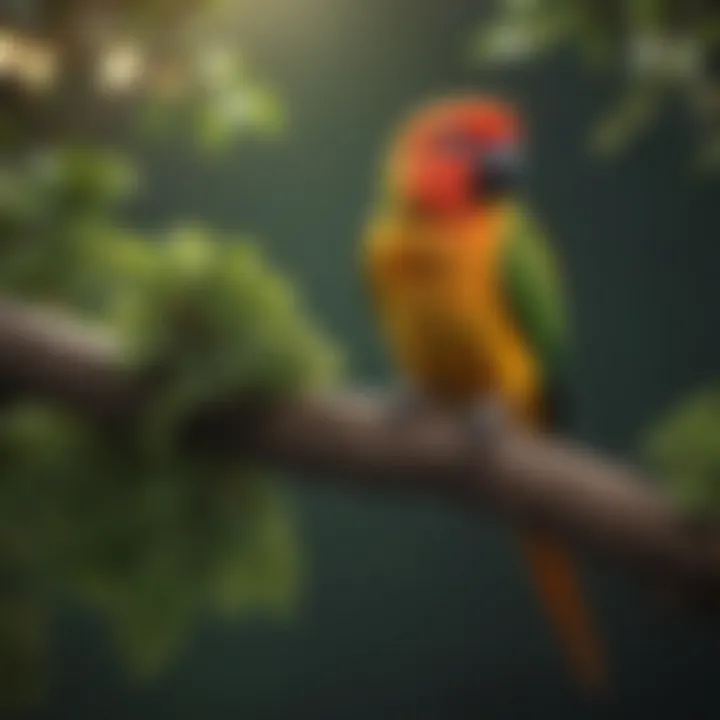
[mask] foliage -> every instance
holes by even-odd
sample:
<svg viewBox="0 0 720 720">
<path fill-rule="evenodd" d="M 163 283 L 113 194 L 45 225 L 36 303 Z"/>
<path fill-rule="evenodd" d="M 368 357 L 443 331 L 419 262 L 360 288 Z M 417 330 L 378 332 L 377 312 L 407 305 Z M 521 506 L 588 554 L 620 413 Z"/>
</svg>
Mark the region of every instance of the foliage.
<svg viewBox="0 0 720 720">
<path fill-rule="evenodd" d="M 716 385 L 702 389 L 683 401 L 648 432 L 643 444 L 644 455 L 648 463 L 662 478 L 666 489 L 681 510 L 693 517 L 718 519 L 720 515 L 720 386 Z"/>
<path fill-rule="evenodd" d="M 498 0 L 497 16 L 480 30 L 473 44 L 473 55 L 480 63 L 503 64 L 525 62 L 552 50 L 569 46 L 579 50 L 584 61 L 592 67 L 602 68 L 623 76 L 626 87 L 623 97 L 592 133 L 592 144 L 595 150 L 605 153 L 616 153 L 623 149 L 672 101 L 678 100 L 690 115 L 700 139 L 698 161 L 704 165 L 716 162 L 718 141 L 720 137 L 720 77 L 716 59 L 720 53 L 720 7 L 717 3 L 680 0 Z"/>
<path fill-rule="evenodd" d="M 0 39 L 0 292 L 59 306 L 113 332 L 128 370 L 158 378 L 133 431 L 121 434 L 39 401 L 1 410 L 0 423 L 0 704 L 24 703 L 37 696 L 45 646 L 45 617 L 53 597 L 66 594 L 103 612 L 130 671 L 141 677 L 166 668 L 203 613 L 215 612 L 226 618 L 248 611 L 289 612 L 300 585 L 302 563 L 289 504 L 271 476 L 244 462 L 192 457 L 179 443 L 177 430 L 195 409 L 222 396 L 287 394 L 335 380 L 340 368 L 337 353 L 314 325 L 290 282 L 272 268 L 256 241 L 234 233 L 218 233 L 200 223 L 181 223 L 154 233 L 133 230 L 120 221 L 121 202 L 139 186 L 140 174 L 120 142 L 125 131 L 147 116 L 193 130 L 202 147 L 212 149 L 239 135 L 274 133 L 282 127 L 281 109 L 270 89 L 255 82 L 236 49 L 231 3 L 217 0 L 128 0 L 122 3 L 37 0 L 3 16 Z"/>
<path fill-rule="evenodd" d="M 168 122 L 185 133 L 185 139 L 196 138 L 204 149 L 220 148 L 238 136 L 274 135 L 284 128 L 283 110 L 273 89 L 257 78 L 238 49 L 234 0 L 126 0 L 104 4 L 91 0 L 28 0 L 4 9 L 0 21 L 0 90 L 3 102 L 0 138 L 15 143 L 28 137 L 33 143 L 40 135 L 54 140 L 73 138 L 104 140 L 120 133 L 140 117 L 147 120 L 146 126 L 161 127 L 166 134 Z"/>
<path fill-rule="evenodd" d="M 200 404 L 229 393 L 286 393 L 334 379 L 337 367 L 335 353 L 310 322 L 290 284 L 268 266 L 254 241 L 221 237 L 199 226 L 184 226 L 145 239 L 111 224 L 102 210 L 128 178 L 123 169 L 100 153 L 62 151 L 16 174 L 25 180 L 23 199 L 37 209 L 27 214 L 10 202 L 0 217 L 13 230 L 4 249 L 2 289 L 23 297 L 61 304 L 109 326 L 120 340 L 126 364 L 136 371 L 151 369 L 162 378 L 132 436 L 119 440 L 53 407 L 21 406 L 0 416 L 0 460 L 3 470 L 0 486 L 1 529 L 30 578 L 94 603 L 108 615 L 133 670 L 155 672 L 171 657 L 199 612 L 213 607 L 226 614 L 257 607 L 286 609 L 298 585 L 297 548 L 285 502 L 265 473 L 230 462 L 199 461 L 187 456 L 175 441 L 177 425 Z"/>
</svg>

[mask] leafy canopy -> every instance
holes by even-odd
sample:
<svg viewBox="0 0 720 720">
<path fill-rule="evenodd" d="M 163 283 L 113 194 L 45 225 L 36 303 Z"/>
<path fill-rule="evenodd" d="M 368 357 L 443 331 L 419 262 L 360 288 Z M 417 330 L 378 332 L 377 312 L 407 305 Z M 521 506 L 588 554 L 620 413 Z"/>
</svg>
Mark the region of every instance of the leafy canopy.
<svg viewBox="0 0 720 720">
<path fill-rule="evenodd" d="M 698 138 L 697 160 L 701 167 L 714 167 L 720 159 L 720 67 L 716 61 L 720 52 L 720 6 L 711 2 L 689 2 L 685 0 L 496 0 L 495 13 L 479 30 L 472 43 L 472 56 L 480 65 L 495 67 L 526 63 L 560 48 L 575 48 L 588 66 L 614 74 L 624 86 L 623 96 L 592 132 L 592 149 L 605 154 L 617 153 L 625 148 L 669 105 L 675 102 L 685 110 Z"/>
<path fill-rule="evenodd" d="M 204 224 L 175 222 L 169 229 L 151 233 L 132 229 L 123 222 L 118 204 L 139 186 L 141 176 L 122 140 L 139 127 L 192 130 L 204 149 L 217 149 L 238 138 L 272 135 L 282 128 L 282 111 L 271 89 L 256 81 L 238 51 L 231 2 L 174 0 L 74 3 L 38 0 L 4 14 L 0 38 L 0 292 L 66 309 L 111 331 L 129 370 L 159 378 L 134 429 L 121 437 L 47 402 L 25 403 L 0 411 L 0 704 L 26 703 L 40 695 L 47 613 L 53 598 L 67 596 L 102 612 L 130 671 L 144 677 L 166 668 L 205 612 L 227 617 L 259 610 L 288 614 L 300 587 L 302 561 L 289 502 L 269 473 L 242 461 L 192 457 L 178 442 L 178 430 L 197 407 L 227 394 L 284 395 L 335 381 L 341 369 L 337 351 L 314 324 L 291 282 L 276 272 L 255 241 L 237 233 L 219 233 Z"/>
</svg>

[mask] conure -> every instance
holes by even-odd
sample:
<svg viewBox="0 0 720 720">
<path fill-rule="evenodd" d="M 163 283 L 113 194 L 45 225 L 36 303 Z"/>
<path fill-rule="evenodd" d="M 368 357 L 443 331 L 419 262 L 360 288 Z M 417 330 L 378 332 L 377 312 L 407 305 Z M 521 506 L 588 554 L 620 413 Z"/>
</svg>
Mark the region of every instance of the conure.
<svg viewBox="0 0 720 720">
<path fill-rule="evenodd" d="M 528 428 L 558 429 L 564 420 L 570 347 L 568 315 L 557 260 L 520 197 L 526 150 L 525 130 L 517 112 L 502 100 L 484 96 L 460 96 L 434 102 L 412 115 L 400 128 L 384 165 L 380 195 L 375 202 L 362 244 L 361 258 L 376 312 L 410 393 L 404 395 L 468 413 L 468 419 L 483 418 L 480 434 L 469 435 L 479 443 L 496 421 L 521 423 Z M 605 682 L 605 665 L 600 641 L 584 603 L 581 587 L 566 549 L 551 536 L 520 528 L 522 544 L 535 583 L 574 671 L 582 681 L 596 687 Z"/>
</svg>

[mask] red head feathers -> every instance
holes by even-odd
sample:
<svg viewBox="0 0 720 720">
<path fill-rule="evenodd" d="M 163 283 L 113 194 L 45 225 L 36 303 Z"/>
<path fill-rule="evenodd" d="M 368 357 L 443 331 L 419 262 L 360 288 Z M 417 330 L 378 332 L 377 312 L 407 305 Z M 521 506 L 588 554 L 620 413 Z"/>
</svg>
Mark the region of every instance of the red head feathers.
<svg viewBox="0 0 720 720">
<path fill-rule="evenodd" d="M 468 96 L 440 101 L 423 108 L 404 125 L 394 148 L 390 164 L 390 184 L 402 201 L 416 209 L 431 213 L 455 213 L 464 211 L 498 196 L 511 192 L 517 184 L 522 166 L 522 148 L 524 133 L 519 117 L 511 107 L 500 100 L 483 96 Z"/>
</svg>

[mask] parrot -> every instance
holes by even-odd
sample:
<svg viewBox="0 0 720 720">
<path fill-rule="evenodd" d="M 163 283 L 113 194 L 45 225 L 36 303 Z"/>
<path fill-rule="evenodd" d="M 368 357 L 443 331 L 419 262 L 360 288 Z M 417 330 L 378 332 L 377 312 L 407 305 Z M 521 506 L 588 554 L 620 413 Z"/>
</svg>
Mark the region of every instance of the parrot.
<svg viewBox="0 0 720 720">
<path fill-rule="evenodd" d="M 559 431 L 567 423 L 569 406 L 570 324 L 560 265 L 544 233 L 521 195 L 527 161 L 526 130 L 519 112 L 502 98 L 479 93 L 466 93 L 431 101 L 408 116 L 394 136 L 382 163 L 380 190 L 373 200 L 360 245 L 360 264 L 375 317 L 406 389 L 401 403 L 426 402 L 467 414 L 473 444 L 493 439 L 491 429 L 509 421 L 529 430 Z M 543 531 L 518 528 L 517 532 L 530 574 L 572 673 L 584 687 L 605 688 L 607 681 L 603 647 L 570 554 L 560 541 Z"/>
</svg>

